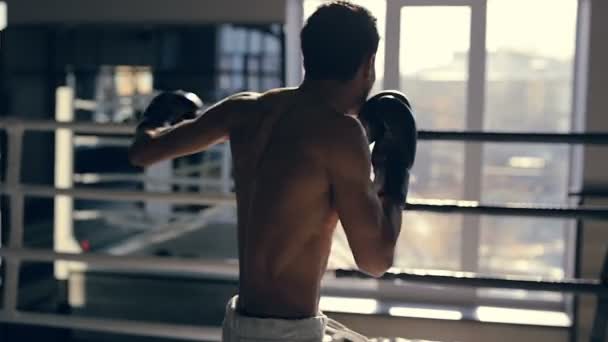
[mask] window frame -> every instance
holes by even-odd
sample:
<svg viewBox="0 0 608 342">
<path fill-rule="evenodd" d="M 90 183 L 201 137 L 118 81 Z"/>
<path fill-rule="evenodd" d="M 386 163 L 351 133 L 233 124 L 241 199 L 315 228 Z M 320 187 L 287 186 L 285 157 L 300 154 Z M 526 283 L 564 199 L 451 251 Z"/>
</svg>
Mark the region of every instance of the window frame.
<svg viewBox="0 0 608 342">
<path fill-rule="evenodd" d="M 400 72 L 399 67 L 401 35 L 401 17 L 402 9 L 408 7 L 466 7 L 470 9 L 470 22 L 468 64 L 467 97 L 465 130 L 476 131 L 483 131 L 483 124 L 485 104 L 486 54 L 486 35 L 487 9 L 486 0 L 393 0 L 387 1 L 385 45 L 386 43 L 384 89 L 400 89 Z M 464 173 L 462 191 L 462 200 L 479 200 L 481 196 L 483 160 L 483 149 L 481 143 L 466 143 L 464 147 Z M 463 271 L 470 272 L 478 272 L 478 250 L 480 239 L 480 216 L 464 215 L 462 221 L 460 264 Z"/>
<path fill-rule="evenodd" d="M 285 78 L 284 71 L 281 65 L 285 64 L 284 60 L 285 56 L 280 52 L 283 37 L 280 33 L 267 31 L 257 26 L 237 24 L 223 24 L 218 27 L 216 43 L 216 88 L 221 97 L 226 94 L 241 91 L 263 91 L 268 90 L 264 81 L 271 80 L 276 84 L 280 86 L 284 82 Z M 224 46 L 224 35 L 228 36 L 230 40 L 235 40 L 237 36 L 244 41 L 244 51 L 236 51 L 230 50 L 228 46 Z M 279 51 L 268 53 L 267 38 L 269 37 L 277 39 L 279 46 Z M 273 59 L 277 62 L 276 70 L 265 70 L 265 63 L 272 63 Z M 259 47 L 255 49 L 251 48 L 254 35 L 258 35 L 259 43 Z M 224 88 L 222 80 L 225 77 L 230 77 L 230 86 Z M 257 63 L 257 70 L 253 70 L 250 66 L 251 62 Z M 240 87 L 234 87 L 235 79 L 239 79 Z M 233 60 L 227 65 L 222 65 L 225 60 Z M 240 63 L 234 63 L 235 60 Z"/>
</svg>

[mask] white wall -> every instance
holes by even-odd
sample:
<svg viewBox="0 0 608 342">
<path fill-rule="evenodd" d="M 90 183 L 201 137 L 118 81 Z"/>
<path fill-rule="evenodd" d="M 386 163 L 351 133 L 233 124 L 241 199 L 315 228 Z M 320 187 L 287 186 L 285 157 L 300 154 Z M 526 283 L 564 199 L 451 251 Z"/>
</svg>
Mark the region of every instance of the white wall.
<svg viewBox="0 0 608 342">
<path fill-rule="evenodd" d="M 283 22 L 285 14 L 285 0 L 279 0 L 5 0 L 8 4 L 8 24 L 37 23 L 102 23 L 113 22 L 136 23 L 183 23 L 226 22 L 255 23 Z"/>
</svg>

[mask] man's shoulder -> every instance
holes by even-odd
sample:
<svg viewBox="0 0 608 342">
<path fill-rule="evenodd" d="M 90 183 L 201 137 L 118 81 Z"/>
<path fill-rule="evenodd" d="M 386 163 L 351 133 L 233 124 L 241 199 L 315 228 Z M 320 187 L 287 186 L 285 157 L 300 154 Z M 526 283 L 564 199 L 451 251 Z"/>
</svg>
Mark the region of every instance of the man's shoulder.
<svg viewBox="0 0 608 342">
<path fill-rule="evenodd" d="M 285 104 L 293 102 L 294 98 L 297 94 L 297 88 L 275 88 L 260 94 L 258 101 L 263 104 L 266 104 L 271 107 L 280 107 Z"/>
<path fill-rule="evenodd" d="M 335 137 L 333 140 L 339 145 L 343 143 L 349 144 L 354 143 L 361 143 L 367 140 L 363 127 L 358 119 L 349 115 L 333 115 L 328 118 L 326 127 L 329 131 L 328 133 Z"/>
<path fill-rule="evenodd" d="M 223 99 L 220 103 L 230 110 L 227 111 L 232 114 L 233 122 L 236 126 L 240 126 L 254 120 L 261 114 L 268 112 L 268 107 L 271 106 L 270 96 L 273 96 L 267 92 L 264 93 L 246 91 L 242 92 L 236 93 Z"/>
<path fill-rule="evenodd" d="M 261 93 L 248 91 L 236 93 L 224 99 L 224 102 L 236 107 L 248 107 L 253 108 L 253 106 L 258 107 L 264 104 L 272 106 L 276 103 L 280 103 L 282 99 L 286 99 L 294 94 L 295 88 L 277 88 Z"/>
<path fill-rule="evenodd" d="M 262 97 L 271 97 L 278 96 L 295 93 L 298 89 L 297 87 L 279 87 L 281 88 L 277 88 L 271 89 L 261 94 Z"/>
<path fill-rule="evenodd" d="M 325 161 L 329 167 L 347 162 L 352 154 L 363 155 L 365 149 L 368 149 L 368 141 L 362 126 L 358 120 L 352 116 L 342 115 L 333 115 L 328 118 L 325 125 L 321 130 L 323 135 L 322 140 L 322 148 Z"/>
<path fill-rule="evenodd" d="M 225 98 L 225 99 L 222 101 L 232 105 L 243 105 L 252 104 L 258 102 L 262 95 L 261 93 L 253 92 L 239 92 Z"/>
</svg>

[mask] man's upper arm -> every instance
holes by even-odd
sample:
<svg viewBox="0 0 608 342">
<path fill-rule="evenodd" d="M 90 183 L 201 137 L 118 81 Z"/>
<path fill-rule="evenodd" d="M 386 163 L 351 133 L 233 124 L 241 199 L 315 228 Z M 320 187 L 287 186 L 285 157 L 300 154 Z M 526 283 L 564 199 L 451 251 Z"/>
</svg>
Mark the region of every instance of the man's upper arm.
<svg viewBox="0 0 608 342">
<path fill-rule="evenodd" d="M 162 160 L 169 159 L 200 152 L 215 144 L 223 141 L 228 138 L 231 128 L 246 118 L 251 111 L 255 110 L 259 95 L 255 93 L 238 93 L 212 106 L 196 119 L 185 121 L 167 130 L 154 135 L 142 142 L 141 146 L 134 146 L 135 153 L 141 155 L 142 164 L 150 164 Z"/>
<path fill-rule="evenodd" d="M 382 206 L 370 179 L 370 153 L 367 139 L 361 126 L 355 119 L 345 116 L 338 125 L 340 139 L 336 139 L 331 153 L 330 168 L 330 180 L 333 189 L 335 206 L 357 263 L 362 269 L 365 264 L 376 264 L 383 254 L 378 248 L 385 248 L 383 226 L 384 220 Z"/>
</svg>

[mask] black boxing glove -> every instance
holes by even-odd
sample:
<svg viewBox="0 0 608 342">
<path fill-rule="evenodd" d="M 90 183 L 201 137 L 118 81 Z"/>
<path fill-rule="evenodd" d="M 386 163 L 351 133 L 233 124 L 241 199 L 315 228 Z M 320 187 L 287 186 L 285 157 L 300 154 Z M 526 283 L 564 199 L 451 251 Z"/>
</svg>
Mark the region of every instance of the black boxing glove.
<svg viewBox="0 0 608 342">
<path fill-rule="evenodd" d="M 386 90 L 380 92 L 369 99 L 362 107 L 359 116 L 359 118 L 366 132 L 370 144 L 376 141 L 376 139 L 384 135 L 385 125 L 383 118 L 377 114 L 377 107 L 381 98 L 391 97 L 399 100 L 411 110 L 410 102 L 404 94 L 395 90 Z"/>
<path fill-rule="evenodd" d="M 366 102 L 361 111 L 360 119 L 367 132 L 370 143 L 375 142 L 372 154 L 372 164 L 375 176 L 374 182 L 381 187 L 379 195 L 405 206 L 408 189 L 410 169 L 413 165 L 415 158 L 417 138 L 417 132 L 415 120 L 407 99 L 404 94 L 394 91 L 388 91 L 379 93 Z"/>
<path fill-rule="evenodd" d="M 138 128 L 156 128 L 173 125 L 182 121 L 196 118 L 202 112 L 203 102 L 196 94 L 179 90 L 170 92 L 162 92 L 153 99 L 144 112 Z"/>
</svg>

